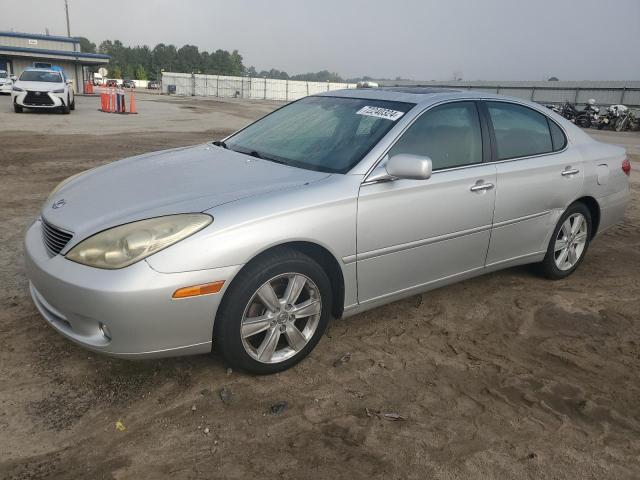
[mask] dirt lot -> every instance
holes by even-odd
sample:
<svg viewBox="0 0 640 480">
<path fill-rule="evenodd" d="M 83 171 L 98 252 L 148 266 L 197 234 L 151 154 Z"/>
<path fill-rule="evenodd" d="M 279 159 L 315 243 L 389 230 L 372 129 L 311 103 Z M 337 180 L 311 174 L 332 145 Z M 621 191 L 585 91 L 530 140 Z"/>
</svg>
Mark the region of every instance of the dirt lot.
<svg viewBox="0 0 640 480">
<path fill-rule="evenodd" d="M 73 115 L 12 114 L 7 98 L 0 98 L 0 289 L 0 479 L 64 478 L 69 479 L 245 478 L 264 477 L 292 479 L 559 478 L 600 479 L 640 478 L 640 134 L 599 134 L 603 140 L 627 145 L 634 157 L 633 198 L 624 223 L 596 240 L 581 268 L 569 280 L 549 282 L 523 268 L 510 269 L 421 295 L 333 324 L 310 358 L 290 371 L 266 378 L 228 371 L 217 356 L 131 362 L 97 356 L 70 343 L 47 326 L 29 299 L 23 266 L 21 237 L 54 184 L 75 172 L 141 152 L 195 143 L 216 137 L 273 108 L 276 104 L 185 99 L 169 100 L 140 96 L 138 117 L 97 114 L 97 98 L 78 98 L 78 109 Z M 288 407 L 274 414 L 271 406 L 285 400 Z M 393 421 L 383 414 L 400 414 L 404 419 Z M 61 126 L 63 135 L 52 134 Z"/>
</svg>

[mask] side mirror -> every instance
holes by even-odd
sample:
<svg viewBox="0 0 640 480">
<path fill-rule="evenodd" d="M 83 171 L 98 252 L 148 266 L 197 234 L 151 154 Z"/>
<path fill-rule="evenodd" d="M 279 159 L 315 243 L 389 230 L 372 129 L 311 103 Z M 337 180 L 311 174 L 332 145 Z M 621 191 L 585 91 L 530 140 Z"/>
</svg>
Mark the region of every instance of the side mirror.
<svg viewBox="0 0 640 480">
<path fill-rule="evenodd" d="M 386 172 L 392 177 L 403 179 L 425 180 L 430 178 L 432 173 L 432 160 L 426 156 L 420 156 L 409 154 L 400 154 L 390 157 L 386 165 Z"/>
</svg>

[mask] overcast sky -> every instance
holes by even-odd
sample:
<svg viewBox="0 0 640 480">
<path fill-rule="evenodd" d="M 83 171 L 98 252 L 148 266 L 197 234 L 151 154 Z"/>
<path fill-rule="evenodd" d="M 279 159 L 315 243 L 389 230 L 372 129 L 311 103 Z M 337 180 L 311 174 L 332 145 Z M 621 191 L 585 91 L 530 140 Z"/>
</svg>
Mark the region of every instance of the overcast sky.
<svg viewBox="0 0 640 480">
<path fill-rule="evenodd" d="M 292 74 L 328 69 L 347 77 L 364 75 L 393 78 L 400 76 L 417 80 L 450 80 L 457 71 L 466 80 L 541 80 L 553 75 L 563 80 L 603 79 L 640 80 L 640 0 L 314 0 L 139 0 L 111 2 L 92 0 L 69 0 L 72 35 L 84 35 L 97 44 L 104 39 L 118 39 L 127 45 L 167 43 L 197 45 L 201 50 L 236 49 L 243 55 L 245 66 L 254 65 L 258 70 L 276 68 Z M 66 34 L 64 0 L 1 0 L 0 29 L 34 33 Z"/>
</svg>

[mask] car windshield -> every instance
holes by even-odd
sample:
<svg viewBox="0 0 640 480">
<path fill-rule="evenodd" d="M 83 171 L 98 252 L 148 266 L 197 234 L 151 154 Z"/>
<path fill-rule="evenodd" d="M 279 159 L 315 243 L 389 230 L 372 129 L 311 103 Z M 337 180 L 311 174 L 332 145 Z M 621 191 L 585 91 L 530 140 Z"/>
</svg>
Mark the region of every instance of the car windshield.
<svg viewBox="0 0 640 480">
<path fill-rule="evenodd" d="M 332 173 L 345 173 L 358 163 L 380 140 L 406 112 L 416 104 L 368 99 L 317 96 L 308 97 L 290 104 L 259 120 L 226 140 L 225 144 L 229 149 L 291 166 Z"/>
<path fill-rule="evenodd" d="M 62 83 L 62 78 L 61 74 L 56 72 L 36 71 L 25 71 L 21 74 L 20 79 L 22 81 L 47 82 L 54 83 Z"/>
</svg>

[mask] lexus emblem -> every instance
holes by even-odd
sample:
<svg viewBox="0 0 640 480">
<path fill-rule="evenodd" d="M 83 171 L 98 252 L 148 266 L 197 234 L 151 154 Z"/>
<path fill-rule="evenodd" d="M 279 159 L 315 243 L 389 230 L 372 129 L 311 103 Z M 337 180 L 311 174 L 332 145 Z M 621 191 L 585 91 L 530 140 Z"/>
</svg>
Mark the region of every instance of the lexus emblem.
<svg viewBox="0 0 640 480">
<path fill-rule="evenodd" d="M 35 92 L 36 97 L 37 96 L 40 96 L 42 94 L 39 92 Z"/>
<path fill-rule="evenodd" d="M 53 203 L 52 206 L 53 209 L 58 209 L 63 207 L 64 205 L 65 207 L 66 202 L 64 199 L 60 199 Z"/>
</svg>

